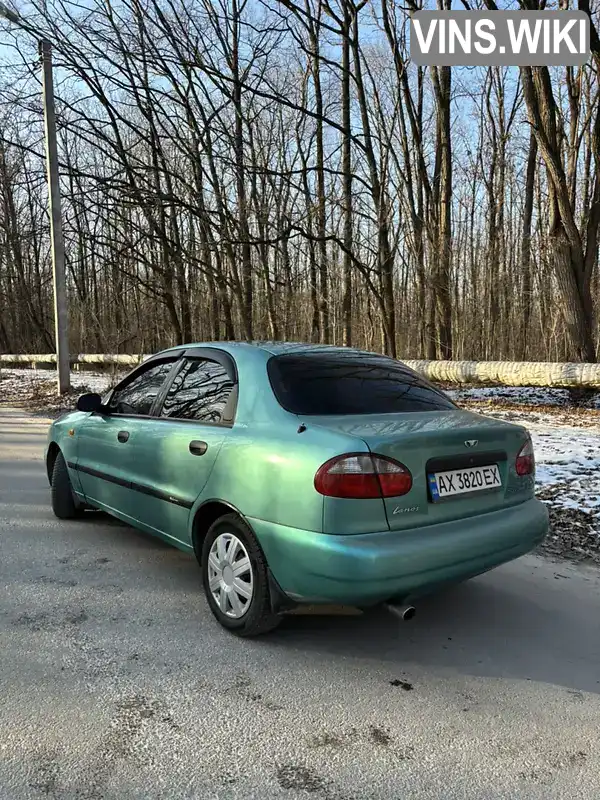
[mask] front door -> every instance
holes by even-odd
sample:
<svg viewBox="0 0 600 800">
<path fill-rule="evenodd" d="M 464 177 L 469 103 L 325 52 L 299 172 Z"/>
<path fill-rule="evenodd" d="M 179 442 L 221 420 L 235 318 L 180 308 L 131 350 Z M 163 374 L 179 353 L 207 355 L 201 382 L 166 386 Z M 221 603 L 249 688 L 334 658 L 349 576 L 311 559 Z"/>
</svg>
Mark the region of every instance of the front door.
<svg viewBox="0 0 600 800">
<path fill-rule="evenodd" d="M 83 492 L 90 504 L 129 519 L 135 519 L 134 513 L 136 496 L 131 489 L 131 464 L 130 453 L 137 437 L 143 433 L 144 425 L 148 426 L 151 419 L 150 413 L 157 397 L 177 361 L 178 355 L 145 363 L 122 381 L 111 394 L 108 403 L 108 413 L 92 413 L 75 433 L 77 437 L 77 458 L 74 465 L 78 472 Z"/>
</svg>

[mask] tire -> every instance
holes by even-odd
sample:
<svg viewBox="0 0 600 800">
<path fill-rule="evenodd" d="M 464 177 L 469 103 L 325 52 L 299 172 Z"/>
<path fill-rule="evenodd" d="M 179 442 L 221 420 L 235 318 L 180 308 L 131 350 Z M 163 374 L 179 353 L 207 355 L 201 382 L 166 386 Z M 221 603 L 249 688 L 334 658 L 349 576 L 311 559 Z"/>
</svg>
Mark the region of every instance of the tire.
<svg viewBox="0 0 600 800">
<path fill-rule="evenodd" d="M 57 455 L 53 468 L 51 482 L 51 501 L 52 509 L 56 517 L 60 519 L 72 519 L 81 516 L 82 510 L 75 501 L 66 463 L 63 455 L 60 451 Z"/>
<path fill-rule="evenodd" d="M 266 633 L 277 627 L 281 620 L 280 616 L 272 612 L 266 560 L 253 533 L 247 524 L 235 514 L 227 514 L 214 522 L 207 533 L 202 546 L 201 569 L 204 589 L 211 612 L 223 627 L 241 637 L 251 637 Z M 235 568 L 238 575 L 232 574 Z"/>
</svg>

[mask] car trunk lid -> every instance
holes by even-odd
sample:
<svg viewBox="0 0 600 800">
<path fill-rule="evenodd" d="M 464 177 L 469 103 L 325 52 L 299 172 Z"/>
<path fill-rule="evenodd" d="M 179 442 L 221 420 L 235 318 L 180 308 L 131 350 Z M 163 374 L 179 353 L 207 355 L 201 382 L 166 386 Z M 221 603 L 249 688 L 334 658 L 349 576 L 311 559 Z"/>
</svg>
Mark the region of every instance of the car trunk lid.
<svg viewBox="0 0 600 800">
<path fill-rule="evenodd" d="M 523 427 L 458 409 L 447 411 L 345 416 L 326 416 L 305 418 L 307 422 L 362 439 L 370 451 L 393 459 L 408 467 L 413 477 L 413 486 L 405 496 L 383 500 L 390 530 L 397 530 L 427 525 L 490 512 L 528 499 L 533 493 L 533 476 L 519 477 L 515 469 L 515 458 L 529 436 Z M 501 485 L 442 498 L 437 503 L 431 486 L 431 474 L 478 466 L 496 465 Z M 373 506 L 374 521 L 381 512 Z"/>
</svg>

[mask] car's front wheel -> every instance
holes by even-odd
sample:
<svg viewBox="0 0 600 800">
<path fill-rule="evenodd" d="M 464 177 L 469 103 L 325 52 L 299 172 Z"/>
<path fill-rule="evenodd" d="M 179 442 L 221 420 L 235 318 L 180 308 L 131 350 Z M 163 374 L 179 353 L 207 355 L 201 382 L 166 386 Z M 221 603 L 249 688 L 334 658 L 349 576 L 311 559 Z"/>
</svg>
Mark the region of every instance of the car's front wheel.
<svg viewBox="0 0 600 800">
<path fill-rule="evenodd" d="M 51 499 L 52 509 L 55 515 L 61 519 L 70 519 L 81 515 L 82 511 L 81 507 L 76 504 L 66 463 L 63 455 L 60 451 L 56 457 L 52 470 L 51 485 Z"/>
<path fill-rule="evenodd" d="M 235 514 L 228 514 L 215 521 L 207 533 L 203 543 L 201 562 L 203 583 L 208 603 L 213 614 L 223 627 L 241 636 L 254 636 L 268 632 L 279 624 L 280 617 L 271 610 L 267 565 L 263 554 L 253 533 L 246 523 Z"/>
</svg>

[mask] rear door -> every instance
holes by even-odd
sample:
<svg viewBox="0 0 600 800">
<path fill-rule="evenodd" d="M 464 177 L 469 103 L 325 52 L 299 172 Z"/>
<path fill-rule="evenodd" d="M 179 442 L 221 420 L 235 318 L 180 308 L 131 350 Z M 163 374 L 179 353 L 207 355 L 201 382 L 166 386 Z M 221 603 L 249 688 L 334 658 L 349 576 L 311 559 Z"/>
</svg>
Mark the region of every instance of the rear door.
<svg viewBox="0 0 600 800">
<path fill-rule="evenodd" d="M 229 355 L 216 349 L 204 348 L 188 350 L 155 404 L 153 419 L 140 432 L 134 431 L 133 446 L 128 452 L 127 472 L 136 495 L 135 518 L 145 526 L 186 544 L 190 509 L 206 484 L 224 440 L 229 434 L 234 421 L 237 392 L 237 377 L 234 363 Z"/>
</svg>

